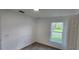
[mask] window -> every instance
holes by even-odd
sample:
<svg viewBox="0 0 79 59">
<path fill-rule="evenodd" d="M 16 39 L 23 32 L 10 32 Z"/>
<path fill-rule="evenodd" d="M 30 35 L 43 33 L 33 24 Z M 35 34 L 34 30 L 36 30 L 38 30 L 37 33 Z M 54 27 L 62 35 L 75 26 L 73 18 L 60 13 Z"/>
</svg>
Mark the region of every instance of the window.
<svg viewBox="0 0 79 59">
<path fill-rule="evenodd" d="M 54 22 L 52 23 L 51 24 L 51 39 L 50 40 L 54 42 L 59 42 L 60 44 L 63 40 L 63 22 Z"/>
</svg>

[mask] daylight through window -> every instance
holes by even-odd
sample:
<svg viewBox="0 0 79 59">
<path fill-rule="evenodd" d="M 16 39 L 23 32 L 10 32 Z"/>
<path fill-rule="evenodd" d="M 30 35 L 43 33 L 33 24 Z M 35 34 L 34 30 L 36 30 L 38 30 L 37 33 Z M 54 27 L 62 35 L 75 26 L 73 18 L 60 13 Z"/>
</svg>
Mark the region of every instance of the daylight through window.
<svg viewBox="0 0 79 59">
<path fill-rule="evenodd" d="M 63 22 L 54 22 L 52 23 L 51 24 L 51 41 L 56 42 L 60 42 L 58 43 L 62 42 L 63 38 Z"/>
</svg>

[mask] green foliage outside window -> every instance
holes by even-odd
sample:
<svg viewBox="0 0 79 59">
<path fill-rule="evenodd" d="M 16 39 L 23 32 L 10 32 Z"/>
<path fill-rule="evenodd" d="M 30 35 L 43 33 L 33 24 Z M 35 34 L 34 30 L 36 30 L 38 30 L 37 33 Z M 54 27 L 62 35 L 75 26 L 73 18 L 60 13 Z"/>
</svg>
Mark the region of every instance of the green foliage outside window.
<svg viewBox="0 0 79 59">
<path fill-rule="evenodd" d="M 61 41 L 62 39 L 63 26 L 63 23 L 58 22 L 56 23 L 52 23 L 51 27 L 52 25 L 51 30 L 51 40 L 54 41 Z"/>
</svg>

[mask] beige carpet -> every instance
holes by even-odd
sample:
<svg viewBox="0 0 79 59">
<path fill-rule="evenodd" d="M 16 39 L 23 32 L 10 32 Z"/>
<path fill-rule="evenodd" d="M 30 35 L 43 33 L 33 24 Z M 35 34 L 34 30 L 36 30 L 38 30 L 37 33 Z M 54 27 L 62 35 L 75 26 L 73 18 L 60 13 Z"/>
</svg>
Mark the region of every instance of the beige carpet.
<svg viewBox="0 0 79 59">
<path fill-rule="evenodd" d="M 61 50 L 53 47 L 51 47 L 47 46 L 39 43 L 34 43 L 20 50 Z"/>
</svg>

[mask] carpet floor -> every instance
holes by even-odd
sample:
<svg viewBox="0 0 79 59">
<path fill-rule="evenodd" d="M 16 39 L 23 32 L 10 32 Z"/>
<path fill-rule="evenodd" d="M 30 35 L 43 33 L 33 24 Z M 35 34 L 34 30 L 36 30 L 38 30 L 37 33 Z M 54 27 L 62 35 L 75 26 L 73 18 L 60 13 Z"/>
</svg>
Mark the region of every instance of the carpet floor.
<svg viewBox="0 0 79 59">
<path fill-rule="evenodd" d="M 47 46 L 39 43 L 34 43 L 30 45 L 26 47 L 25 47 L 22 49 L 20 50 L 60 50 L 60 49 L 52 47 Z"/>
</svg>

